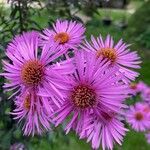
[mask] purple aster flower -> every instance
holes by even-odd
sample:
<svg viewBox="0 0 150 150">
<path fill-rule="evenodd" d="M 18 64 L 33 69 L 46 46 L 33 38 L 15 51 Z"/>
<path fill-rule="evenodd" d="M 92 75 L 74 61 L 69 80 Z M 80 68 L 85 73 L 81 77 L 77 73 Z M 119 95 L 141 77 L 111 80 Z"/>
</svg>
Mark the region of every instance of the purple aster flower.
<svg viewBox="0 0 150 150">
<path fill-rule="evenodd" d="M 146 102 L 150 104 L 150 87 L 147 86 L 147 88 L 144 88 L 141 93 L 141 98 Z"/>
<path fill-rule="evenodd" d="M 149 132 L 145 134 L 145 136 L 147 140 L 147 141 L 150 145 L 150 132 Z"/>
<path fill-rule="evenodd" d="M 130 106 L 129 110 L 127 112 L 126 116 L 127 122 L 131 125 L 134 130 L 139 131 L 144 131 L 150 127 L 150 110 L 148 106 L 143 103 L 138 103 L 134 106 Z"/>
<path fill-rule="evenodd" d="M 137 87 L 138 91 L 142 93 L 145 89 L 147 89 L 148 86 L 142 81 L 141 80 L 138 84 L 137 82 Z"/>
<path fill-rule="evenodd" d="M 46 98 L 39 96 L 36 95 L 35 91 L 31 90 L 23 93 L 18 96 L 17 97 L 15 101 L 16 108 L 15 108 L 11 114 L 15 115 L 14 119 L 17 119 L 20 124 L 21 121 L 23 125 L 22 130 L 24 131 L 24 135 L 28 135 L 32 134 L 33 137 L 34 135 L 35 134 L 41 134 L 45 131 L 49 130 L 50 128 L 50 123 L 52 123 L 50 118 L 50 114 L 56 109 L 56 106 L 53 104 L 52 103 L 51 99 Z"/>
<path fill-rule="evenodd" d="M 111 66 L 119 66 L 119 72 L 121 72 L 125 77 L 124 81 L 127 82 L 129 82 L 129 79 L 134 81 L 135 79 L 139 74 L 133 70 L 131 69 L 135 69 L 140 68 L 139 64 L 142 62 L 138 59 L 140 59 L 136 52 L 130 52 L 129 48 L 129 45 L 126 45 L 121 39 L 115 46 L 114 43 L 113 39 L 109 34 L 106 38 L 105 41 L 102 39 L 101 34 L 99 37 L 95 38 L 93 36 L 91 37 L 91 41 L 90 43 L 86 41 L 85 40 L 85 44 L 81 47 L 85 50 L 88 51 L 90 51 L 95 54 L 97 58 L 101 57 L 106 58 L 110 61 L 111 61 Z"/>
<path fill-rule="evenodd" d="M 69 68 L 68 62 L 72 61 L 70 60 L 60 63 L 49 66 L 49 63 L 53 63 L 53 61 L 61 55 L 62 55 L 61 51 L 57 50 L 57 54 L 56 51 L 55 53 L 53 48 L 57 49 L 57 46 L 52 48 L 43 47 L 43 49 L 40 49 L 39 44 L 40 39 L 39 34 L 38 32 L 29 32 L 17 37 L 9 44 L 6 53 L 11 62 L 3 61 L 4 65 L 4 70 L 5 72 L 1 74 L 9 81 L 9 83 L 5 83 L 4 88 L 9 91 L 12 90 L 17 89 L 17 90 L 12 96 L 21 91 L 23 93 L 27 90 L 32 88 L 37 94 L 42 96 L 44 95 L 48 97 L 50 96 L 51 100 L 55 102 L 55 104 L 59 107 L 62 102 L 61 99 L 61 94 L 58 89 L 61 89 L 61 85 L 63 88 L 63 77 L 61 73 L 63 68 L 63 70 L 67 75 L 67 72 L 72 70 L 72 68 Z M 64 66 L 65 62 L 66 62 L 66 66 Z"/>
<path fill-rule="evenodd" d="M 147 94 L 150 93 L 150 92 L 147 92 L 150 90 L 148 90 L 149 88 L 144 82 L 140 81 L 139 83 L 133 83 L 135 82 L 130 83 L 130 85 L 129 86 L 132 91 L 132 95 L 135 95 L 139 93 L 140 95 L 141 93 L 141 98 L 146 101 L 150 101 L 150 94 Z"/>
<path fill-rule="evenodd" d="M 130 93 L 135 96 L 137 96 L 135 95 L 139 93 L 139 91 L 137 85 L 138 84 L 133 82 L 129 84 L 129 88 L 130 88 L 132 92 Z"/>
<path fill-rule="evenodd" d="M 113 149 L 113 145 L 114 143 L 118 143 L 120 145 L 122 144 L 123 138 L 125 135 L 126 131 L 129 131 L 123 126 L 125 125 L 121 122 L 121 118 L 114 113 L 113 112 L 104 110 L 104 111 L 101 112 L 101 118 L 100 116 L 96 116 L 93 114 L 89 117 L 89 121 L 86 122 L 90 124 L 80 133 L 79 132 L 80 138 L 87 138 L 87 142 L 91 141 L 92 147 L 94 149 L 98 149 L 100 146 L 101 145 L 103 150 L 108 149 L 112 150 Z M 95 116 L 93 120 L 93 115 Z"/>
<path fill-rule="evenodd" d="M 140 82 L 138 83 L 132 82 L 129 84 L 129 88 L 130 88 L 132 92 L 132 96 L 133 94 L 134 96 L 138 94 L 141 94 L 144 90 L 145 88 L 146 90 L 146 85 L 144 83 Z"/>
<path fill-rule="evenodd" d="M 9 149 L 10 150 L 27 150 L 24 144 L 22 143 L 15 143 L 11 145 Z"/>
<path fill-rule="evenodd" d="M 76 21 L 70 21 L 64 20 L 66 21 L 57 20 L 55 24 L 53 24 L 53 29 L 46 29 L 42 32 L 45 33 L 42 35 L 43 39 L 43 44 L 49 45 L 50 46 L 56 43 L 58 43 L 60 49 L 63 49 L 65 51 L 69 49 L 73 49 L 77 48 L 84 38 L 84 35 L 85 29 L 81 23 L 77 23 Z"/>
<path fill-rule="evenodd" d="M 67 124 L 65 129 L 67 133 L 71 130 L 69 129 L 75 129 L 78 134 L 80 129 L 82 131 L 85 127 L 89 116 L 93 111 L 93 121 L 94 119 L 94 114 L 98 114 L 100 116 L 103 109 L 112 111 L 115 113 L 120 113 L 120 108 L 122 108 L 126 106 L 122 103 L 127 96 L 127 95 L 130 90 L 128 90 L 128 86 L 121 82 L 122 75 L 115 76 L 116 70 L 117 72 L 119 68 L 113 67 L 108 71 L 106 71 L 108 66 L 111 63 L 104 60 L 96 59 L 96 57 L 92 54 L 84 51 L 80 51 L 75 54 L 75 61 L 76 71 L 71 75 L 65 78 L 66 80 L 65 87 L 64 85 L 64 90 L 61 91 L 65 100 L 63 104 L 60 109 L 58 109 L 55 113 L 53 121 L 55 121 L 56 126 L 60 124 L 65 120 L 68 120 L 68 124 Z"/>
</svg>

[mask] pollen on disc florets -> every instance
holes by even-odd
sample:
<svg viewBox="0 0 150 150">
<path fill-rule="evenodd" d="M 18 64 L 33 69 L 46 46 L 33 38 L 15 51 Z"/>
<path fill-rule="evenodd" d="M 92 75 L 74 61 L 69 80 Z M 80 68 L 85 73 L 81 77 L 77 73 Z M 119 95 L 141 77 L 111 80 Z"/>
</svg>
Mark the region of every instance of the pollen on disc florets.
<svg viewBox="0 0 150 150">
<path fill-rule="evenodd" d="M 64 32 L 59 32 L 61 33 L 57 33 L 54 37 L 54 40 L 60 42 L 58 43 L 63 44 L 69 41 L 69 37 L 68 33 Z"/>
<path fill-rule="evenodd" d="M 71 94 L 71 99 L 73 103 L 76 107 L 83 108 L 85 108 L 95 106 L 96 102 L 96 94 L 94 90 L 86 85 L 79 85 L 75 87 Z"/>
<path fill-rule="evenodd" d="M 142 113 L 141 112 L 137 112 L 135 115 L 136 120 L 141 121 L 144 117 Z"/>
<path fill-rule="evenodd" d="M 24 102 L 24 106 L 28 111 L 30 109 L 31 101 L 31 95 L 29 93 L 25 98 Z"/>
<path fill-rule="evenodd" d="M 21 72 L 21 77 L 23 81 L 25 84 L 34 86 L 39 84 L 42 80 L 44 75 L 44 68 L 42 64 L 42 63 L 37 60 L 30 60 L 26 62 L 23 66 Z"/>
<path fill-rule="evenodd" d="M 96 53 L 97 58 L 101 56 L 104 58 L 106 58 L 112 62 L 112 63 L 116 61 L 117 56 L 115 50 L 116 49 L 110 48 L 102 48 L 102 49 L 97 51 L 97 55 Z"/>
</svg>

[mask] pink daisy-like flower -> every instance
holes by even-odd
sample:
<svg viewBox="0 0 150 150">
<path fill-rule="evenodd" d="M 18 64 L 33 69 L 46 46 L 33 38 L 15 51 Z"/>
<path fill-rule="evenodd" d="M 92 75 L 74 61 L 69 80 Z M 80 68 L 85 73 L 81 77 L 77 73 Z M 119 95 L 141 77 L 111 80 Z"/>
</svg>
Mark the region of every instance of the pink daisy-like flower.
<svg viewBox="0 0 150 150">
<path fill-rule="evenodd" d="M 150 89 L 144 82 L 140 81 L 139 83 L 135 83 L 133 82 L 129 84 L 129 87 L 132 91 L 132 95 L 135 95 L 139 93 L 140 94 L 142 99 L 146 101 L 150 101 L 150 91 L 147 89 Z"/>
<path fill-rule="evenodd" d="M 53 102 L 59 107 L 62 102 L 61 99 L 61 94 L 58 89 L 60 89 L 63 84 L 63 77 L 61 73 L 61 69 L 62 70 L 61 66 L 64 66 L 65 62 L 55 65 L 48 66 L 50 62 L 51 63 L 62 54 L 58 49 L 56 54 L 52 48 L 57 49 L 57 46 L 49 49 L 50 48 L 45 47 L 42 49 L 40 49 L 39 44 L 39 33 L 37 32 L 29 32 L 19 36 L 18 36 L 10 43 L 6 52 L 6 54 L 10 60 L 10 62 L 4 61 L 3 60 L 4 66 L 4 71 L 6 71 L 0 75 L 3 75 L 9 82 L 10 83 L 5 83 L 4 88 L 9 91 L 12 90 L 17 89 L 17 90 L 12 96 L 21 91 L 23 94 L 27 89 L 31 89 L 35 91 L 36 91 L 37 94 L 42 96 L 44 90 L 44 92 L 45 96 L 50 97 Z M 69 68 L 70 65 L 67 65 L 68 61 L 70 61 L 69 59 L 66 64 L 67 67 L 63 67 L 64 73 L 65 71 L 67 75 L 68 70 L 72 71 L 72 68 Z"/>
<path fill-rule="evenodd" d="M 64 52 L 69 49 L 74 49 L 78 47 L 81 43 L 84 38 L 84 35 L 85 29 L 81 23 L 77 23 L 76 21 L 70 21 L 64 20 L 66 21 L 57 20 L 55 24 L 53 24 L 53 29 L 46 29 L 43 31 L 43 35 L 41 35 L 43 38 L 43 44 L 49 45 L 50 46 L 58 42 L 59 48 L 64 50 Z"/>
<path fill-rule="evenodd" d="M 108 149 L 112 150 L 113 149 L 113 145 L 114 143 L 118 143 L 120 146 L 122 143 L 124 135 L 125 137 L 125 132 L 128 131 L 124 126 L 125 125 L 121 122 L 121 118 L 116 115 L 115 114 L 115 113 L 104 110 L 104 111 L 101 112 L 101 117 L 97 116 L 93 119 L 93 114 L 89 117 L 89 121 L 87 121 L 90 125 L 85 128 L 84 129 L 80 134 L 79 132 L 80 138 L 87 138 L 87 142 L 91 141 L 92 147 L 94 149 L 98 149 L 100 146 L 101 145 L 103 150 Z"/>
<path fill-rule="evenodd" d="M 127 121 L 131 126 L 134 130 L 139 131 L 143 131 L 147 130 L 150 126 L 150 111 L 149 107 L 144 104 L 140 103 L 138 103 L 134 106 L 130 106 L 129 110 L 127 112 L 126 117 Z"/>
<path fill-rule="evenodd" d="M 80 51 L 75 54 L 75 61 L 76 71 L 71 75 L 67 77 L 66 76 L 66 81 L 65 86 L 63 91 L 62 89 L 63 96 L 65 100 L 61 108 L 56 111 L 53 117 L 54 117 L 53 121 L 54 121 L 56 126 L 60 124 L 65 120 L 67 120 L 67 118 L 71 118 L 67 124 L 65 129 L 67 133 L 71 130 L 69 129 L 75 129 L 78 134 L 80 129 L 81 130 L 85 128 L 87 119 L 91 113 L 92 112 L 99 115 L 101 114 L 100 112 L 104 109 L 113 111 L 115 113 L 120 113 L 120 108 L 125 107 L 127 107 L 122 103 L 127 96 L 128 92 L 129 92 L 128 87 L 128 86 L 121 82 L 122 75 L 120 76 L 121 75 L 116 76 L 115 74 L 118 69 L 119 68 L 113 68 L 108 71 L 106 71 L 108 66 L 111 62 L 106 62 L 106 60 L 97 60 L 95 56 L 92 54 L 84 51 Z M 94 120 L 94 114 L 93 116 L 93 122 Z"/>
<path fill-rule="evenodd" d="M 150 104 L 150 87 L 147 86 L 147 88 L 143 89 L 141 93 L 141 96 L 142 100 L 143 100 L 148 103 Z"/>
<path fill-rule="evenodd" d="M 137 96 L 135 95 L 139 93 L 139 90 L 137 86 L 137 85 L 138 84 L 133 82 L 129 84 L 129 88 L 130 88 L 132 92 L 130 93 L 135 96 Z"/>
<path fill-rule="evenodd" d="M 11 114 L 15 115 L 14 119 L 17 119 L 19 123 L 22 122 L 21 124 L 23 124 L 22 130 L 24 131 L 24 135 L 28 135 L 32 134 L 33 137 L 35 133 L 36 134 L 41 134 L 46 131 L 50 129 L 50 123 L 52 123 L 50 118 L 50 114 L 53 112 L 56 107 L 52 102 L 51 100 L 43 97 L 39 96 L 36 95 L 35 91 L 31 90 L 29 91 L 27 91 L 19 95 L 15 101 L 16 108 L 15 108 Z"/>
<path fill-rule="evenodd" d="M 139 81 L 137 84 L 137 88 L 140 93 L 141 93 L 146 89 L 147 89 L 148 86 L 142 81 Z"/>
<path fill-rule="evenodd" d="M 140 68 L 139 64 L 142 62 L 138 59 L 140 59 L 136 52 L 130 52 L 129 48 L 129 45 L 126 45 L 121 39 L 115 46 L 114 43 L 113 39 L 109 34 L 106 38 L 105 41 L 102 39 L 101 34 L 99 37 L 95 38 L 93 36 L 91 37 L 91 41 L 90 43 L 86 41 L 85 40 L 85 44 L 81 47 L 85 50 L 88 51 L 90 51 L 95 54 L 97 58 L 101 57 L 106 58 L 110 61 L 111 61 L 111 66 L 118 66 L 119 68 L 119 72 L 121 72 L 125 77 L 125 82 L 129 82 L 129 79 L 134 81 L 135 79 L 139 74 L 133 70 L 131 69 L 136 69 Z"/>
<path fill-rule="evenodd" d="M 132 91 L 132 95 L 134 95 L 134 96 L 139 93 L 140 94 L 144 92 L 147 88 L 147 85 L 140 81 L 139 83 L 131 82 L 129 85 L 129 87 Z"/>
</svg>

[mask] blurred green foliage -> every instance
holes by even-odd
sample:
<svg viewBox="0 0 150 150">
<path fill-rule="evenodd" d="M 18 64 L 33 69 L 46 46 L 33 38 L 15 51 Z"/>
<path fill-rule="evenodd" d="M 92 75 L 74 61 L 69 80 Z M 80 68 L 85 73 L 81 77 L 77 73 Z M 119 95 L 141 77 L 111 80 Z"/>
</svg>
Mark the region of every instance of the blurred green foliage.
<svg viewBox="0 0 150 150">
<path fill-rule="evenodd" d="M 149 69 L 150 65 L 149 57 L 150 55 L 147 48 L 149 48 L 150 28 L 149 30 L 150 20 L 149 16 L 150 12 L 149 1 L 144 3 L 142 7 L 138 9 L 136 13 L 133 16 L 125 10 L 111 10 L 110 15 L 113 22 L 112 26 L 104 26 L 102 22 L 102 18 L 105 17 L 106 13 L 104 9 L 98 9 L 97 11 L 98 13 L 92 14 L 92 19 L 86 24 L 87 30 L 86 35 L 89 40 L 91 34 L 97 36 L 101 33 L 104 37 L 108 34 L 112 35 L 116 41 L 122 38 L 129 43 L 134 43 L 131 45 L 131 49 L 138 50 L 143 60 L 142 67 L 140 71 L 141 74 L 139 80 L 142 80 L 150 84 L 150 73 Z M 24 144 L 28 150 L 76 150 L 84 150 L 82 149 L 90 150 L 90 144 L 88 144 L 83 140 L 79 140 L 75 133 L 71 132 L 66 136 L 64 132 L 60 126 L 53 131 L 51 131 L 42 136 L 28 137 L 23 137 L 20 127 L 17 122 L 13 121 L 9 113 L 13 106 L 12 100 L 7 100 L 9 96 L 5 94 L 2 88 L 4 82 L 4 78 L 0 78 L 0 97 L 3 101 L 0 101 L 0 150 L 8 150 L 13 143 L 20 142 Z M 61 2 L 60 12 L 58 12 L 59 9 L 53 11 L 54 7 L 48 3 L 44 9 L 42 5 L 36 8 L 32 7 L 32 5 L 28 5 L 29 12 L 24 12 L 26 13 L 21 15 L 28 15 L 25 21 L 24 27 L 21 29 L 20 23 L 23 23 L 19 21 L 18 22 L 19 10 L 20 9 L 14 10 L 16 6 L 11 7 L 13 11 L 9 10 L 2 6 L 0 6 L 0 32 L 1 30 L 0 39 L 0 59 L 2 59 L 5 55 L 1 52 L 5 49 L 8 42 L 14 35 L 23 31 L 32 29 L 41 30 L 41 28 L 51 26 L 51 23 L 56 19 L 60 17 L 65 18 L 69 18 L 69 11 L 67 15 L 68 8 L 65 8 Z M 118 146 L 115 147 L 115 150 L 149 150 L 150 148 L 146 141 L 143 133 L 138 133 L 131 130 L 126 136 L 122 147 Z M 116 22 L 121 20 L 125 18 L 128 22 L 129 19 L 129 24 L 127 29 L 123 30 L 116 26 Z M 2 67 L 0 63 L 0 68 Z M 61 13 L 63 10 L 63 14 Z M 132 3 L 135 4 L 135 2 Z"/>
<path fill-rule="evenodd" d="M 137 42 L 142 46 L 146 48 L 150 48 L 150 16 L 149 18 L 150 10 L 150 0 L 147 0 L 142 6 L 138 8 L 134 14 L 133 14 L 129 20 L 129 25 L 130 27 L 128 31 L 128 36 L 135 40 Z"/>
</svg>

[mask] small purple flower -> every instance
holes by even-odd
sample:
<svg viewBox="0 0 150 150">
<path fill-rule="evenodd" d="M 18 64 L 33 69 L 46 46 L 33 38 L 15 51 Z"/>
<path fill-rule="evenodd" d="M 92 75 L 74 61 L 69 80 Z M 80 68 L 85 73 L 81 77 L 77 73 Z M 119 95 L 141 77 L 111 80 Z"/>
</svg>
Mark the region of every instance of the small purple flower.
<svg viewBox="0 0 150 150">
<path fill-rule="evenodd" d="M 129 110 L 127 112 L 126 116 L 127 122 L 131 125 L 134 130 L 139 131 L 143 131 L 147 130 L 150 126 L 150 110 L 149 106 L 144 103 L 138 103 L 134 106 L 130 106 Z"/>
<path fill-rule="evenodd" d="M 58 43 L 59 48 L 64 50 L 64 52 L 69 49 L 76 49 L 81 43 L 84 38 L 84 35 L 85 29 L 81 23 L 77 23 L 76 21 L 70 21 L 64 20 L 66 21 L 57 20 L 55 24 L 53 24 L 53 29 L 46 29 L 43 31 L 43 35 L 41 35 L 43 38 L 43 44 L 45 44 L 51 46 L 54 44 Z"/>
<path fill-rule="evenodd" d="M 41 97 L 37 95 L 36 95 L 35 91 L 27 91 L 16 97 L 15 103 L 16 107 L 11 114 L 14 115 L 14 119 L 17 119 L 20 124 L 21 121 L 23 125 L 22 130 L 24 131 L 24 135 L 28 135 L 28 137 L 31 133 L 33 137 L 36 134 L 41 134 L 46 131 L 50 129 L 50 123 L 52 123 L 50 118 L 50 114 L 56 109 L 56 107 L 52 102 L 50 98 Z"/>
<path fill-rule="evenodd" d="M 27 150 L 24 144 L 22 143 L 14 143 L 14 144 L 10 146 L 9 150 Z"/>
<path fill-rule="evenodd" d="M 141 93 L 141 96 L 142 100 L 150 104 L 150 87 L 147 86 L 147 88 L 144 88 Z"/>
<path fill-rule="evenodd" d="M 131 89 L 131 93 L 134 97 L 135 96 L 139 93 L 139 89 L 138 88 L 137 83 L 136 83 L 133 82 L 129 84 L 129 88 Z"/>
<path fill-rule="evenodd" d="M 140 94 L 141 98 L 145 101 L 148 102 L 149 101 L 150 103 L 150 87 L 147 87 L 149 86 L 145 84 L 145 83 L 141 81 L 137 83 L 135 83 L 133 82 L 129 84 L 129 88 L 131 89 L 131 94 L 135 96 L 138 94 Z"/>
<path fill-rule="evenodd" d="M 146 89 L 147 89 L 148 86 L 142 81 L 139 81 L 137 84 L 137 88 L 140 93 L 141 93 Z"/>
<path fill-rule="evenodd" d="M 104 41 L 101 36 L 101 34 L 99 37 L 95 38 L 92 35 L 91 39 L 91 42 L 89 42 L 85 41 L 85 43 L 82 47 L 83 49 L 87 51 L 91 51 L 97 58 L 101 57 L 105 58 L 111 62 L 111 66 L 118 66 L 119 68 L 119 72 L 123 74 L 126 78 L 124 80 L 125 82 L 129 82 L 129 79 L 134 81 L 135 79 L 139 74 L 133 70 L 131 69 L 136 69 L 140 68 L 139 64 L 141 63 L 140 59 L 136 52 L 130 52 L 129 48 L 129 45 L 126 45 L 121 39 L 115 46 L 114 43 L 113 39 L 109 34 Z"/>
<path fill-rule="evenodd" d="M 145 134 L 145 136 L 147 140 L 147 141 L 150 145 L 150 132 L 149 132 Z"/>
</svg>

